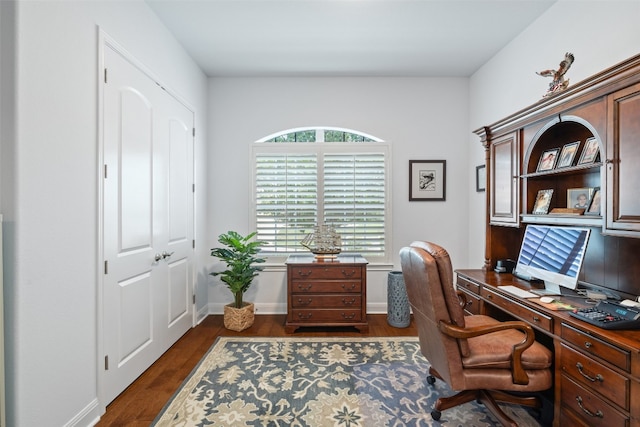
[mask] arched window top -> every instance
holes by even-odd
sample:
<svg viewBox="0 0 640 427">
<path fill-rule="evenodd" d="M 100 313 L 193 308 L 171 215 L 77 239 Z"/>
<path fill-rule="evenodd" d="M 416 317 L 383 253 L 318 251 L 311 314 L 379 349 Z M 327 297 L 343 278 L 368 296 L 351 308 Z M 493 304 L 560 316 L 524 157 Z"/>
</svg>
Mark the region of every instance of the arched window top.
<svg viewBox="0 0 640 427">
<path fill-rule="evenodd" d="M 384 142 L 383 140 L 374 136 L 361 132 L 350 129 L 342 128 L 318 127 L 307 127 L 303 128 L 296 128 L 283 131 L 272 134 L 260 139 L 256 142 L 274 143 L 283 142 L 289 143 L 296 142 L 304 143 L 325 142 L 345 142 L 349 143 L 366 142 Z"/>
</svg>

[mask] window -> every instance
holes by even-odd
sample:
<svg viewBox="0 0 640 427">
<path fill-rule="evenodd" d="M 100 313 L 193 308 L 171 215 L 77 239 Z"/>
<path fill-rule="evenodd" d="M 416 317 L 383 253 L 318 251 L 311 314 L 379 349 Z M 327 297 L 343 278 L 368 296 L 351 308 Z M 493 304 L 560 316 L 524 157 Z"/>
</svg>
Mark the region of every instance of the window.
<svg viewBox="0 0 640 427">
<path fill-rule="evenodd" d="M 262 248 L 267 256 L 284 257 L 293 253 L 309 253 L 299 242 L 318 224 L 326 223 L 334 225 L 341 236 L 343 252 L 357 252 L 368 258 L 370 262 L 387 262 L 389 258 L 388 250 L 390 217 L 388 208 L 389 168 L 389 145 L 373 137 L 348 130 L 319 128 L 288 131 L 284 133 L 267 137 L 253 145 L 252 152 L 254 167 L 253 186 L 254 194 L 253 215 L 258 239 L 266 241 L 270 244 Z"/>
</svg>

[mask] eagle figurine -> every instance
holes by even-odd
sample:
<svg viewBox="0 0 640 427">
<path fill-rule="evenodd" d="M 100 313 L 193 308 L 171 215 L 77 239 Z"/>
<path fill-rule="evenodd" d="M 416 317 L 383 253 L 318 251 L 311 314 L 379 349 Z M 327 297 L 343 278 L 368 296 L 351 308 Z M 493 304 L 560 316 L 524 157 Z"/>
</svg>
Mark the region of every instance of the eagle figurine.
<svg viewBox="0 0 640 427">
<path fill-rule="evenodd" d="M 550 69 L 537 72 L 538 75 L 545 77 L 552 77 L 553 79 L 549 86 L 549 88 L 544 97 L 550 96 L 565 90 L 569 84 L 569 79 L 565 80 L 564 76 L 571 66 L 574 61 L 574 54 L 567 52 L 563 60 L 561 61 L 557 70 Z"/>
</svg>

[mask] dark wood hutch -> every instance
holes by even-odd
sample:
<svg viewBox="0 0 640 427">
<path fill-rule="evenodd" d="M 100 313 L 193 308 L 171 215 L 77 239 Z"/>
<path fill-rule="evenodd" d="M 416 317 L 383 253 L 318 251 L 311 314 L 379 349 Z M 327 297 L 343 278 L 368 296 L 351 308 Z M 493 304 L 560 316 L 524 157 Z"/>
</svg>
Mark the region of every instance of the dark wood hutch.
<svg viewBox="0 0 640 427">
<path fill-rule="evenodd" d="M 524 227 L 528 223 L 563 224 L 590 227 L 592 231 L 580 281 L 585 285 L 603 289 L 624 297 L 640 295 L 640 262 L 636 262 L 640 249 L 640 59 L 639 55 L 572 86 L 562 93 L 539 102 L 489 126 L 476 130 L 485 148 L 487 173 L 486 210 L 486 240 L 484 270 L 493 270 L 498 259 L 517 258 Z M 567 208 L 567 188 L 600 187 L 602 215 L 531 215 L 538 191 L 542 189 L 554 189 L 550 208 Z M 546 149 L 561 148 L 568 143 L 580 141 L 578 154 L 574 160 L 574 165 L 589 137 L 595 137 L 599 144 L 600 154 L 594 163 L 540 172 L 536 172 L 540 156 Z"/>
<path fill-rule="evenodd" d="M 498 259 L 517 259 L 525 226 L 531 223 L 581 226 L 591 228 L 591 233 L 583 267 L 579 277 L 579 286 L 603 291 L 612 297 L 636 299 L 640 292 L 640 111 L 640 54 L 569 87 L 565 92 L 546 98 L 504 119 L 475 131 L 485 148 L 487 177 L 486 190 L 486 237 L 484 266 L 479 270 L 457 270 L 457 285 L 467 296 L 467 312 L 484 313 L 506 320 L 515 318 L 529 323 L 535 328 L 538 339 L 554 351 L 554 387 L 546 395 L 553 402 L 552 421 L 554 426 L 640 426 L 640 400 L 632 398 L 640 395 L 640 331 L 608 331 L 570 317 L 566 311 L 556 311 L 530 300 L 522 299 L 502 291 L 499 285 L 514 285 L 526 289 L 534 286 L 509 274 L 493 272 Z M 601 206 L 600 215 L 532 214 L 538 190 L 553 189 L 550 208 L 567 208 L 567 189 L 600 188 Z M 578 141 L 579 145 L 574 161 L 567 167 L 538 171 L 538 164 L 542 153 Z M 593 138 L 597 141 L 600 153 L 594 162 L 580 165 L 576 162 L 587 140 Z M 588 304 L 583 298 L 574 293 L 560 298 L 574 305 Z"/>
</svg>

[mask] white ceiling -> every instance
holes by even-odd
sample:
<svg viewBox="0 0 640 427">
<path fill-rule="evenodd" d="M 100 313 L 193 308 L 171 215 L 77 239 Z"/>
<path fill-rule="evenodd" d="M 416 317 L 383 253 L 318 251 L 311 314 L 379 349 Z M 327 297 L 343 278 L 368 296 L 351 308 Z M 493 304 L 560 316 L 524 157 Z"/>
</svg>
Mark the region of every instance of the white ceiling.
<svg viewBox="0 0 640 427">
<path fill-rule="evenodd" d="M 145 0 L 208 76 L 469 76 L 547 10 L 557 0 Z"/>
</svg>

